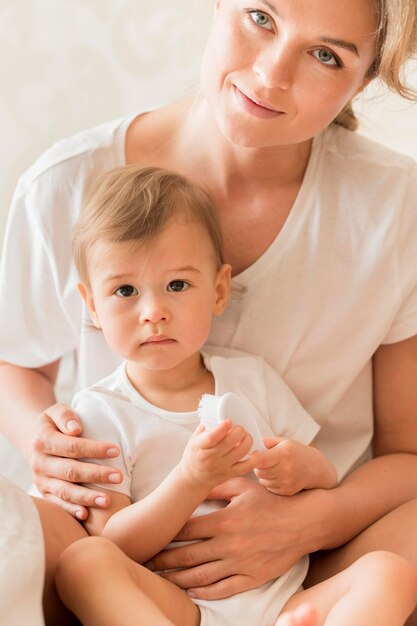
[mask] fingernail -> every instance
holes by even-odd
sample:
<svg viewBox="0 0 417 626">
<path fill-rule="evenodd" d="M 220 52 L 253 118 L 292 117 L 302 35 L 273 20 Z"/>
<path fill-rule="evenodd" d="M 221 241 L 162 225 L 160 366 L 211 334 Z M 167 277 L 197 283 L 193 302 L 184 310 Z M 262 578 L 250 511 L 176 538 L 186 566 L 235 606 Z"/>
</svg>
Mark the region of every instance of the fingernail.
<svg viewBox="0 0 417 626">
<path fill-rule="evenodd" d="M 80 426 L 78 422 L 74 420 L 71 420 L 67 422 L 66 426 L 67 430 L 71 432 L 80 428 Z"/>
<path fill-rule="evenodd" d="M 156 569 L 154 564 L 153 561 L 147 561 L 145 565 L 147 569 L 149 569 L 151 571 L 155 571 Z"/>
<path fill-rule="evenodd" d="M 83 518 L 83 512 L 81 510 L 77 510 L 75 513 L 76 518 L 82 520 Z"/>
<path fill-rule="evenodd" d="M 94 501 L 97 506 L 106 506 L 107 502 L 107 501 L 104 497 L 100 496 L 101 497 L 97 497 Z"/>
<path fill-rule="evenodd" d="M 108 481 L 112 483 L 119 483 L 120 481 L 120 475 L 116 473 L 113 473 L 108 476 Z"/>
<path fill-rule="evenodd" d="M 191 590 L 187 590 L 187 595 L 192 598 L 196 598 L 197 597 L 195 593 Z"/>
<path fill-rule="evenodd" d="M 107 450 L 107 456 L 110 457 L 117 457 L 119 454 L 119 450 L 116 448 L 111 448 Z"/>
</svg>

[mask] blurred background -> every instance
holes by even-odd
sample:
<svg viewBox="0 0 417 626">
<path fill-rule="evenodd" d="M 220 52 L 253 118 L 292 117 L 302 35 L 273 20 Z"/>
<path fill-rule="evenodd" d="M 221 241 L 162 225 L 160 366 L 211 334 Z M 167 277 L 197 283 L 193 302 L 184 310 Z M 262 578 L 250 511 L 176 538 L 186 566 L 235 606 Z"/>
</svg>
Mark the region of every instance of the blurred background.
<svg viewBox="0 0 417 626">
<path fill-rule="evenodd" d="M 198 83 L 199 66 L 210 24 L 214 0 L 0 0 L 0 253 L 9 205 L 19 175 L 47 148 L 57 140 L 93 125 L 168 102 L 194 88 Z M 388 96 L 376 83 L 365 92 L 356 106 L 361 119 L 361 132 L 393 148 L 411 155 L 417 160 L 417 106 L 392 95 Z M 0 439 L 0 471 L 16 478 L 21 463 Z M 408 67 L 412 83 L 417 87 L 417 61 Z M 7 458 L 7 469 L 2 467 Z"/>
</svg>

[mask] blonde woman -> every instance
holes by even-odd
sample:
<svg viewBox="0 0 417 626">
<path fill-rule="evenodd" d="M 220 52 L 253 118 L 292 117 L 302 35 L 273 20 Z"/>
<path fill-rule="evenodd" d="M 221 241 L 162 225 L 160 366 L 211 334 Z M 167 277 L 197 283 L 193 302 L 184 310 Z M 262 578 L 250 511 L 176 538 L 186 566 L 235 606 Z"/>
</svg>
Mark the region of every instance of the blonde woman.
<svg viewBox="0 0 417 626">
<path fill-rule="evenodd" d="M 218 488 L 216 496 L 230 501 L 230 505 L 215 515 L 189 521 L 180 537 L 206 540 L 153 558 L 156 569 L 188 568 L 165 576 L 201 599 L 222 598 L 259 585 L 287 571 L 301 556 L 315 551 L 306 586 L 333 575 L 372 549 L 392 550 L 417 563 L 414 519 L 417 511 L 417 385 L 417 272 L 415 263 L 417 175 L 416 163 L 356 135 L 351 102 L 376 76 L 404 97 L 416 98 L 401 76 L 405 64 L 417 48 L 416 0 L 257 0 L 217 0 L 198 92 L 194 96 L 152 112 L 113 122 L 78 135 L 51 149 L 21 178 L 11 213 L 0 274 L 2 428 L 30 459 L 39 491 L 63 507 L 59 529 L 45 515 L 45 534 L 54 536 L 48 547 L 48 587 L 59 552 L 85 532 L 71 516 L 86 519 L 89 507 L 109 507 L 108 493 L 86 489 L 79 483 L 117 483 L 122 477 L 111 467 L 111 457 L 119 453 L 115 445 L 83 440 L 77 416 L 66 407 L 56 406 L 53 388 L 61 356 L 69 350 L 77 351 L 77 386 L 86 385 L 110 373 L 119 362 L 106 347 L 103 338 L 86 326 L 76 291 L 76 274 L 71 260 L 70 233 L 83 196 L 99 173 L 125 163 L 168 167 L 196 180 L 213 195 L 224 234 L 227 260 L 245 293 L 233 299 L 211 332 L 210 343 L 260 354 L 278 371 L 322 429 L 316 443 L 337 468 L 341 486 L 331 491 L 312 490 L 284 499 L 240 478 Z M 109 458 L 108 468 L 82 463 L 80 458 Z M 42 516 L 53 504 L 41 502 Z"/>
</svg>

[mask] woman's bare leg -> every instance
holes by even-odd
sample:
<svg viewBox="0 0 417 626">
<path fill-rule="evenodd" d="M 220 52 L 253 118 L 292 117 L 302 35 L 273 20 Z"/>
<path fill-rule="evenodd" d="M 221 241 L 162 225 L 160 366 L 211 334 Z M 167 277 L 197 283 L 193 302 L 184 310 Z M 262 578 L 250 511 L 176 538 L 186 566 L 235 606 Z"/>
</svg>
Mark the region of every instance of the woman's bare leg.
<svg viewBox="0 0 417 626">
<path fill-rule="evenodd" d="M 403 626 L 417 604 L 417 572 L 409 562 L 395 554 L 381 551 L 370 553 L 362 557 L 351 566 L 331 578 L 293 596 L 284 607 L 283 614 L 287 610 L 291 611 L 303 603 L 314 607 L 317 613 L 317 621 L 313 622 L 314 626 L 367 626 Z M 278 620 L 277 626 L 282 626 Z"/>
<path fill-rule="evenodd" d="M 40 517 L 44 537 L 46 566 L 44 592 L 44 611 L 46 626 L 67 626 L 79 624 L 78 620 L 70 613 L 60 600 L 55 587 L 55 574 L 59 558 L 63 551 L 72 543 L 88 535 L 82 525 L 71 516 L 56 505 L 41 498 L 33 498 Z"/>
<path fill-rule="evenodd" d="M 63 601 L 78 617 L 84 626 L 131 626 L 133 622 L 138 625 L 173 626 L 198 626 L 200 622 L 200 611 L 183 590 L 131 560 L 113 542 L 101 537 L 89 537 L 69 547 L 61 557 L 57 572 L 56 582 L 59 593 Z"/>
<path fill-rule="evenodd" d="M 322 552 L 312 555 L 310 567 L 305 586 L 310 586 L 329 578 L 349 566 L 362 556 L 372 551 L 381 550 L 387 550 L 402 556 L 413 564 L 417 570 L 417 498 L 402 505 L 373 524 L 346 545 L 338 549 L 326 552 Z M 417 610 L 414 610 L 406 622 L 407 626 L 417 626 Z"/>
</svg>

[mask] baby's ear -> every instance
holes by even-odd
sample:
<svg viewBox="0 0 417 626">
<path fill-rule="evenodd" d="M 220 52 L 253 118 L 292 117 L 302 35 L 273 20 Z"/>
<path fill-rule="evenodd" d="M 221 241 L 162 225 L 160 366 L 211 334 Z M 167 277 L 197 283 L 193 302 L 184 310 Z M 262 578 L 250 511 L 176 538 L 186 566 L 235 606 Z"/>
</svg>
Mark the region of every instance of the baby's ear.
<svg viewBox="0 0 417 626">
<path fill-rule="evenodd" d="M 78 283 L 77 287 L 79 292 L 81 296 L 85 302 L 91 318 L 93 323 L 96 328 L 100 329 L 101 327 L 96 310 L 93 296 L 90 288 L 89 288 L 82 283 Z"/>
<path fill-rule="evenodd" d="M 213 312 L 214 315 L 221 315 L 226 307 L 228 300 L 230 291 L 231 277 L 231 266 L 228 264 L 223 264 L 217 272 L 215 288 L 215 294 L 216 294 Z"/>
</svg>

